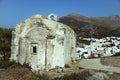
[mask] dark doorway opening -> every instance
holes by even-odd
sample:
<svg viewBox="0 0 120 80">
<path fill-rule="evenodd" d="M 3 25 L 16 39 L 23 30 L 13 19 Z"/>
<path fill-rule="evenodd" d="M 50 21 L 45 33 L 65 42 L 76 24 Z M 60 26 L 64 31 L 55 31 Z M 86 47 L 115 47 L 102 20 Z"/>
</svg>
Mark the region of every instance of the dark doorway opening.
<svg viewBox="0 0 120 80">
<path fill-rule="evenodd" d="M 37 47 L 35 46 L 33 46 L 33 53 L 37 53 Z"/>
</svg>

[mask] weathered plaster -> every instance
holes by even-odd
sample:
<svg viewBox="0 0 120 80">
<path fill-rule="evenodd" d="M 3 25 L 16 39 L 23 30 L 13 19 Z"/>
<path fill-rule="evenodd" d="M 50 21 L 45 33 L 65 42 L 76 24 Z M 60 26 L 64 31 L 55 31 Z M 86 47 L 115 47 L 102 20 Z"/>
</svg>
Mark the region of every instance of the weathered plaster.
<svg viewBox="0 0 120 80">
<path fill-rule="evenodd" d="M 65 64 L 71 64 L 71 61 L 74 60 L 75 60 L 76 40 L 76 36 L 73 30 L 69 27 L 68 26 L 58 22 L 56 22 L 57 17 L 56 15 L 55 20 L 51 20 L 46 18 L 41 15 L 37 14 L 37 15 L 31 17 L 22 22 L 16 26 L 15 31 L 13 31 L 12 36 L 12 41 L 11 46 L 12 44 L 11 51 L 11 56 L 10 60 L 12 61 L 12 60 L 20 63 L 21 64 L 29 64 L 31 67 L 33 71 L 43 70 L 47 70 L 57 67 L 55 66 L 64 67 Z"/>
</svg>

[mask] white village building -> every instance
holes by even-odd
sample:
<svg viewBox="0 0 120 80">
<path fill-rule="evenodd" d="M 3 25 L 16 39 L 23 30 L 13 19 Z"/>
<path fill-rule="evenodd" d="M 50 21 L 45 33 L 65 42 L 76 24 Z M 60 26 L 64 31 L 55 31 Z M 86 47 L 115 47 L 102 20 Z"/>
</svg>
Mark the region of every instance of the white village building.
<svg viewBox="0 0 120 80">
<path fill-rule="evenodd" d="M 56 67 L 56 66 L 63 67 L 64 67 L 65 64 L 71 64 L 72 61 L 75 60 L 76 56 L 76 35 L 75 33 L 70 27 L 59 22 L 57 22 L 57 16 L 53 15 L 55 14 L 50 14 L 47 18 L 41 15 L 37 14 L 27 19 L 16 26 L 15 31 L 13 31 L 12 36 L 11 51 L 11 55 L 10 60 L 13 61 L 19 62 L 21 64 L 29 64 L 31 67 L 33 71 L 42 70 L 49 70 Z"/>
<path fill-rule="evenodd" d="M 91 38 L 83 38 L 83 40 L 85 40 L 90 41 L 90 45 L 86 45 L 85 43 L 84 47 L 81 47 L 77 46 L 76 51 L 77 56 L 76 54 L 78 60 L 79 59 L 83 58 L 98 57 L 103 57 L 112 56 L 116 54 L 116 53 L 120 53 L 120 38 L 118 37 L 106 37 L 104 38 L 98 39 L 92 38 L 92 41 L 90 40 Z"/>
</svg>

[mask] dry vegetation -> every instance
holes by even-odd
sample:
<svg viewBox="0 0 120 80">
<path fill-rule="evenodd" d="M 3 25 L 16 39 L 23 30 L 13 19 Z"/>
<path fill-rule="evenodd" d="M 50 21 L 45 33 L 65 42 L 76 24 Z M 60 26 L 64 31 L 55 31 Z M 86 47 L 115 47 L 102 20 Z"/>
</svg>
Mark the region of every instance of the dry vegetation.
<svg viewBox="0 0 120 80">
<path fill-rule="evenodd" d="M 64 80 L 66 80 L 66 76 L 68 78 L 69 76 L 69 80 L 71 77 L 72 79 L 76 77 L 77 78 L 79 78 L 75 76 L 81 76 L 81 80 L 83 80 L 82 77 L 83 74 L 79 73 L 81 72 L 85 69 L 79 69 L 77 65 L 78 65 L 79 61 L 75 62 L 77 63 L 72 63 L 72 65 L 67 65 L 65 69 L 63 70 L 65 71 L 60 72 L 56 72 L 56 69 L 53 69 L 47 72 L 40 72 L 42 73 L 37 75 L 32 72 L 28 66 L 24 65 L 23 66 L 19 64 L 9 62 L 5 62 L 0 64 L 1 68 L 5 68 L 7 69 L 3 72 L 0 72 L 0 80 L 50 80 L 59 77 L 63 77 L 63 75 L 65 79 L 61 79 Z M 83 77 L 84 79 L 84 76 Z"/>
<path fill-rule="evenodd" d="M 108 72 L 107 71 L 91 70 L 79 68 L 78 65 L 80 61 L 75 62 L 77 63 L 72 63 L 72 65 L 69 65 L 69 68 L 67 64 L 67 67 L 63 70 L 65 71 L 60 72 L 56 72 L 56 69 L 53 69 L 48 72 L 44 72 L 40 75 L 36 75 L 31 71 L 29 67 L 25 65 L 21 66 L 22 65 L 13 63 L 13 65 L 9 67 L 3 72 L 1 73 L 0 71 L 0 80 L 85 80 L 94 74 L 98 72 L 102 72 L 108 75 L 109 77 L 110 78 L 105 80 L 119 80 L 120 78 L 120 74 Z M 119 60 L 120 58 L 120 57 L 114 57 L 116 58 L 112 59 L 114 61 L 115 59 Z M 107 60 L 108 61 L 109 61 L 109 57 Z M 105 58 L 103 59 L 106 60 Z M 8 62 L 7 64 L 9 65 Z M 10 65 L 12 64 L 11 62 Z"/>
<path fill-rule="evenodd" d="M 15 64 L 13 65 L 7 69 L 6 68 L 5 72 L 2 73 L 0 79 L 1 80 L 36 80 L 40 79 L 36 77 L 29 69 L 24 67 L 17 64 Z"/>
</svg>

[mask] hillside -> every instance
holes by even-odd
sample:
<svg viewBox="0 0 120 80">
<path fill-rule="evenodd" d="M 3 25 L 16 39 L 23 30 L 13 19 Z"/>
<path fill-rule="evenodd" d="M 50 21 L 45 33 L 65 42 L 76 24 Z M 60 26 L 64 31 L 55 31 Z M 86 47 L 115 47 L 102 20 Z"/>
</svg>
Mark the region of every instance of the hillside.
<svg viewBox="0 0 120 80">
<path fill-rule="evenodd" d="M 66 16 L 60 18 L 59 21 L 69 26 L 74 29 L 77 34 L 77 37 L 90 37 L 92 36 L 96 38 L 100 38 L 108 36 L 120 36 L 119 33 L 120 35 L 120 16 L 114 15 L 115 16 L 100 17 L 91 17 L 85 16 L 78 14 L 70 14 Z"/>
</svg>

